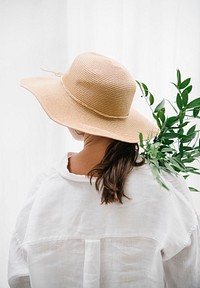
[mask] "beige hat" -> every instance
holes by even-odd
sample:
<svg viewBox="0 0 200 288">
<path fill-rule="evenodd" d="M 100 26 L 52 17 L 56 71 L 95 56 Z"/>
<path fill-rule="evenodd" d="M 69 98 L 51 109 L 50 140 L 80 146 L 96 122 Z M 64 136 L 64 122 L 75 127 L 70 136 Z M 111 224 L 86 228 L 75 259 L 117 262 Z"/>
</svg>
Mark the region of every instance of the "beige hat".
<svg viewBox="0 0 200 288">
<path fill-rule="evenodd" d="M 136 88 L 136 83 L 126 68 L 114 60 L 98 54 L 86 52 L 81 54 L 76 57 L 68 71 L 64 73 L 55 74 L 55 77 L 38 77 L 23 79 L 20 85 L 34 94 L 49 117 L 54 121 L 64 126 L 91 134 L 102 136 L 119 140 L 126 142 L 138 142 L 139 138 L 139 132 L 142 132 L 144 139 L 150 138 L 154 136 L 158 133 L 158 129 L 152 123 L 136 110 L 130 110 L 131 105 Z"/>
</svg>

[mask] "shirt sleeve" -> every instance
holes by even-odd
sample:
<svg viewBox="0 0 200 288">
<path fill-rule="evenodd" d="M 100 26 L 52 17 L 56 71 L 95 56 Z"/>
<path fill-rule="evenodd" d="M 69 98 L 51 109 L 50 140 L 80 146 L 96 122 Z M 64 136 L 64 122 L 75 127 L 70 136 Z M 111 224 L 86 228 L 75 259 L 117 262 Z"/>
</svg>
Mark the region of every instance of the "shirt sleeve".
<svg viewBox="0 0 200 288">
<path fill-rule="evenodd" d="M 33 204 L 38 190 L 41 185 L 49 174 L 49 169 L 40 173 L 35 177 L 33 181 L 30 189 L 27 194 L 25 202 L 22 209 L 18 215 L 16 222 L 15 228 L 12 234 L 10 241 L 9 253 L 8 262 L 8 283 L 11 288 L 31 288 L 30 284 L 29 273 L 27 265 L 26 256 L 24 251 L 22 247 L 22 243 L 26 232 L 26 228 L 28 223 L 29 215 Z"/>
<path fill-rule="evenodd" d="M 163 262 L 163 267 L 165 272 L 166 282 L 169 285 L 166 287 L 180 288 L 178 287 L 185 288 L 200 288 L 200 220 L 197 214 L 198 224 L 195 229 L 192 233 L 186 246 L 182 250 L 169 260 Z"/>
<path fill-rule="evenodd" d="M 162 244 L 163 268 L 165 273 L 166 283 L 167 287 L 180 288 L 200 288 L 200 218 L 193 204 L 191 194 L 184 179 L 180 176 L 175 176 L 167 173 L 163 173 L 165 181 L 170 189 L 169 193 L 168 210 L 166 218 L 164 242 Z"/>
<path fill-rule="evenodd" d="M 26 262 L 25 256 L 18 239 L 15 233 L 13 233 L 10 244 L 9 258 L 8 269 L 8 282 L 10 287 L 13 288 L 31 288 L 28 269 Z"/>
</svg>

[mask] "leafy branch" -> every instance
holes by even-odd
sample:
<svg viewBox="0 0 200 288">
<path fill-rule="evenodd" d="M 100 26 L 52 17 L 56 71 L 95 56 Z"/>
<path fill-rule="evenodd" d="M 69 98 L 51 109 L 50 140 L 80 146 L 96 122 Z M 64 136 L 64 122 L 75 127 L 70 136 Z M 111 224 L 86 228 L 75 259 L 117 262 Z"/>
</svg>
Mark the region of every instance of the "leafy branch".
<svg viewBox="0 0 200 288">
<path fill-rule="evenodd" d="M 142 93 L 142 96 L 146 101 L 159 128 L 159 134 L 152 139 L 144 140 L 142 133 L 139 134 L 140 146 L 143 150 L 141 154 L 151 166 L 153 171 L 154 176 L 161 185 L 167 189 L 168 189 L 163 180 L 160 174 L 161 170 L 174 174 L 182 173 L 184 178 L 186 178 L 192 173 L 200 175 L 199 169 L 190 165 L 193 161 L 197 160 L 200 155 L 200 144 L 199 131 L 193 121 L 200 118 L 200 97 L 193 99 L 195 100 L 189 101 L 189 95 L 192 90 L 191 79 L 190 77 L 182 81 L 180 70 L 177 70 L 177 83 L 172 83 L 175 87 L 177 91 L 175 106 L 168 100 L 164 99 L 153 108 L 155 98 L 144 83 L 136 81 L 139 86 Z M 165 104 L 166 100 L 170 103 L 173 108 L 175 115 L 169 117 L 166 112 Z M 192 187 L 188 187 L 192 191 L 199 191 Z"/>
</svg>

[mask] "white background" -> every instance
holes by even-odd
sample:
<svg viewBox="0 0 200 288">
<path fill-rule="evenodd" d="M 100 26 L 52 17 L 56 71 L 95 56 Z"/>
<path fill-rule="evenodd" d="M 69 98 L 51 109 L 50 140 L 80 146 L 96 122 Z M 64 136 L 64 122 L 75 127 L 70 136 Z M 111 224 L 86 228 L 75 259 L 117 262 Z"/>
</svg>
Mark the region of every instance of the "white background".
<svg viewBox="0 0 200 288">
<path fill-rule="evenodd" d="M 72 140 L 66 128 L 55 123 L 48 118 L 34 97 L 19 86 L 19 79 L 32 76 L 51 76 L 50 74 L 42 71 L 40 67 L 52 69 L 63 72 L 67 69 L 76 55 L 85 51 L 94 51 L 113 58 L 123 63 L 130 71 L 136 79 L 146 83 L 156 98 L 157 103 L 163 98 L 167 98 L 174 102 L 176 95 L 175 88 L 169 83 L 176 80 L 176 68 L 181 69 L 184 78 L 192 77 L 193 90 L 191 97 L 200 96 L 200 0 L 194 0 L 67 0 L 17 0 L 0 0 L 0 214 L 0 288 L 8 288 L 6 279 L 8 250 L 10 235 L 15 223 L 16 217 L 22 205 L 34 177 L 45 167 L 49 166 L 67 151 L 78 151 L 82 144 Z M 135 97 L 134 106 L 151 119 L 150 110 L 141 98 L 138 90 Z M 194 204 L 200 212 L 200 195 L 193 193 Z M 194 186 L 200 188 L 198 177 L 191 177 L 188 182 Z"/>
</svg>

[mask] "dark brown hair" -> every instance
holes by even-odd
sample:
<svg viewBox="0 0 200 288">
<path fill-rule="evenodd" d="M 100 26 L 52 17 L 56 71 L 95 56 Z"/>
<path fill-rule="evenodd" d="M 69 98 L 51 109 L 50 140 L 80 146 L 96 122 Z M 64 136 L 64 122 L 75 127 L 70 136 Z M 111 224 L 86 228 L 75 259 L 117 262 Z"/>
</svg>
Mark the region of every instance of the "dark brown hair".
<svg viewBox="0 0 200 288">
<path fill-rule="evenodd" d="M 91 170 L 88 174 L 90 177 L 90 184 L 93 176 L 97 177 L 95 184 L 95 186 L 98 192 L 102 192 L 101 197 L 101 204 L 106 203 L 104 204 L 112 203 L 117 201 L 123 204 L 122 199 L 123 196 L 128 199 L 132 199 L 125 195 L 124 190 L 125 182 L 128 175 L 134 166 L 140 166 L 144 164 L 144 158 L 137 162 L 139 153 L 139 147 L 137 143 L 128 143 L 115 140 L 108 147 L 105 153 L 104 157 L 100 163 Z"/>
</svg>

